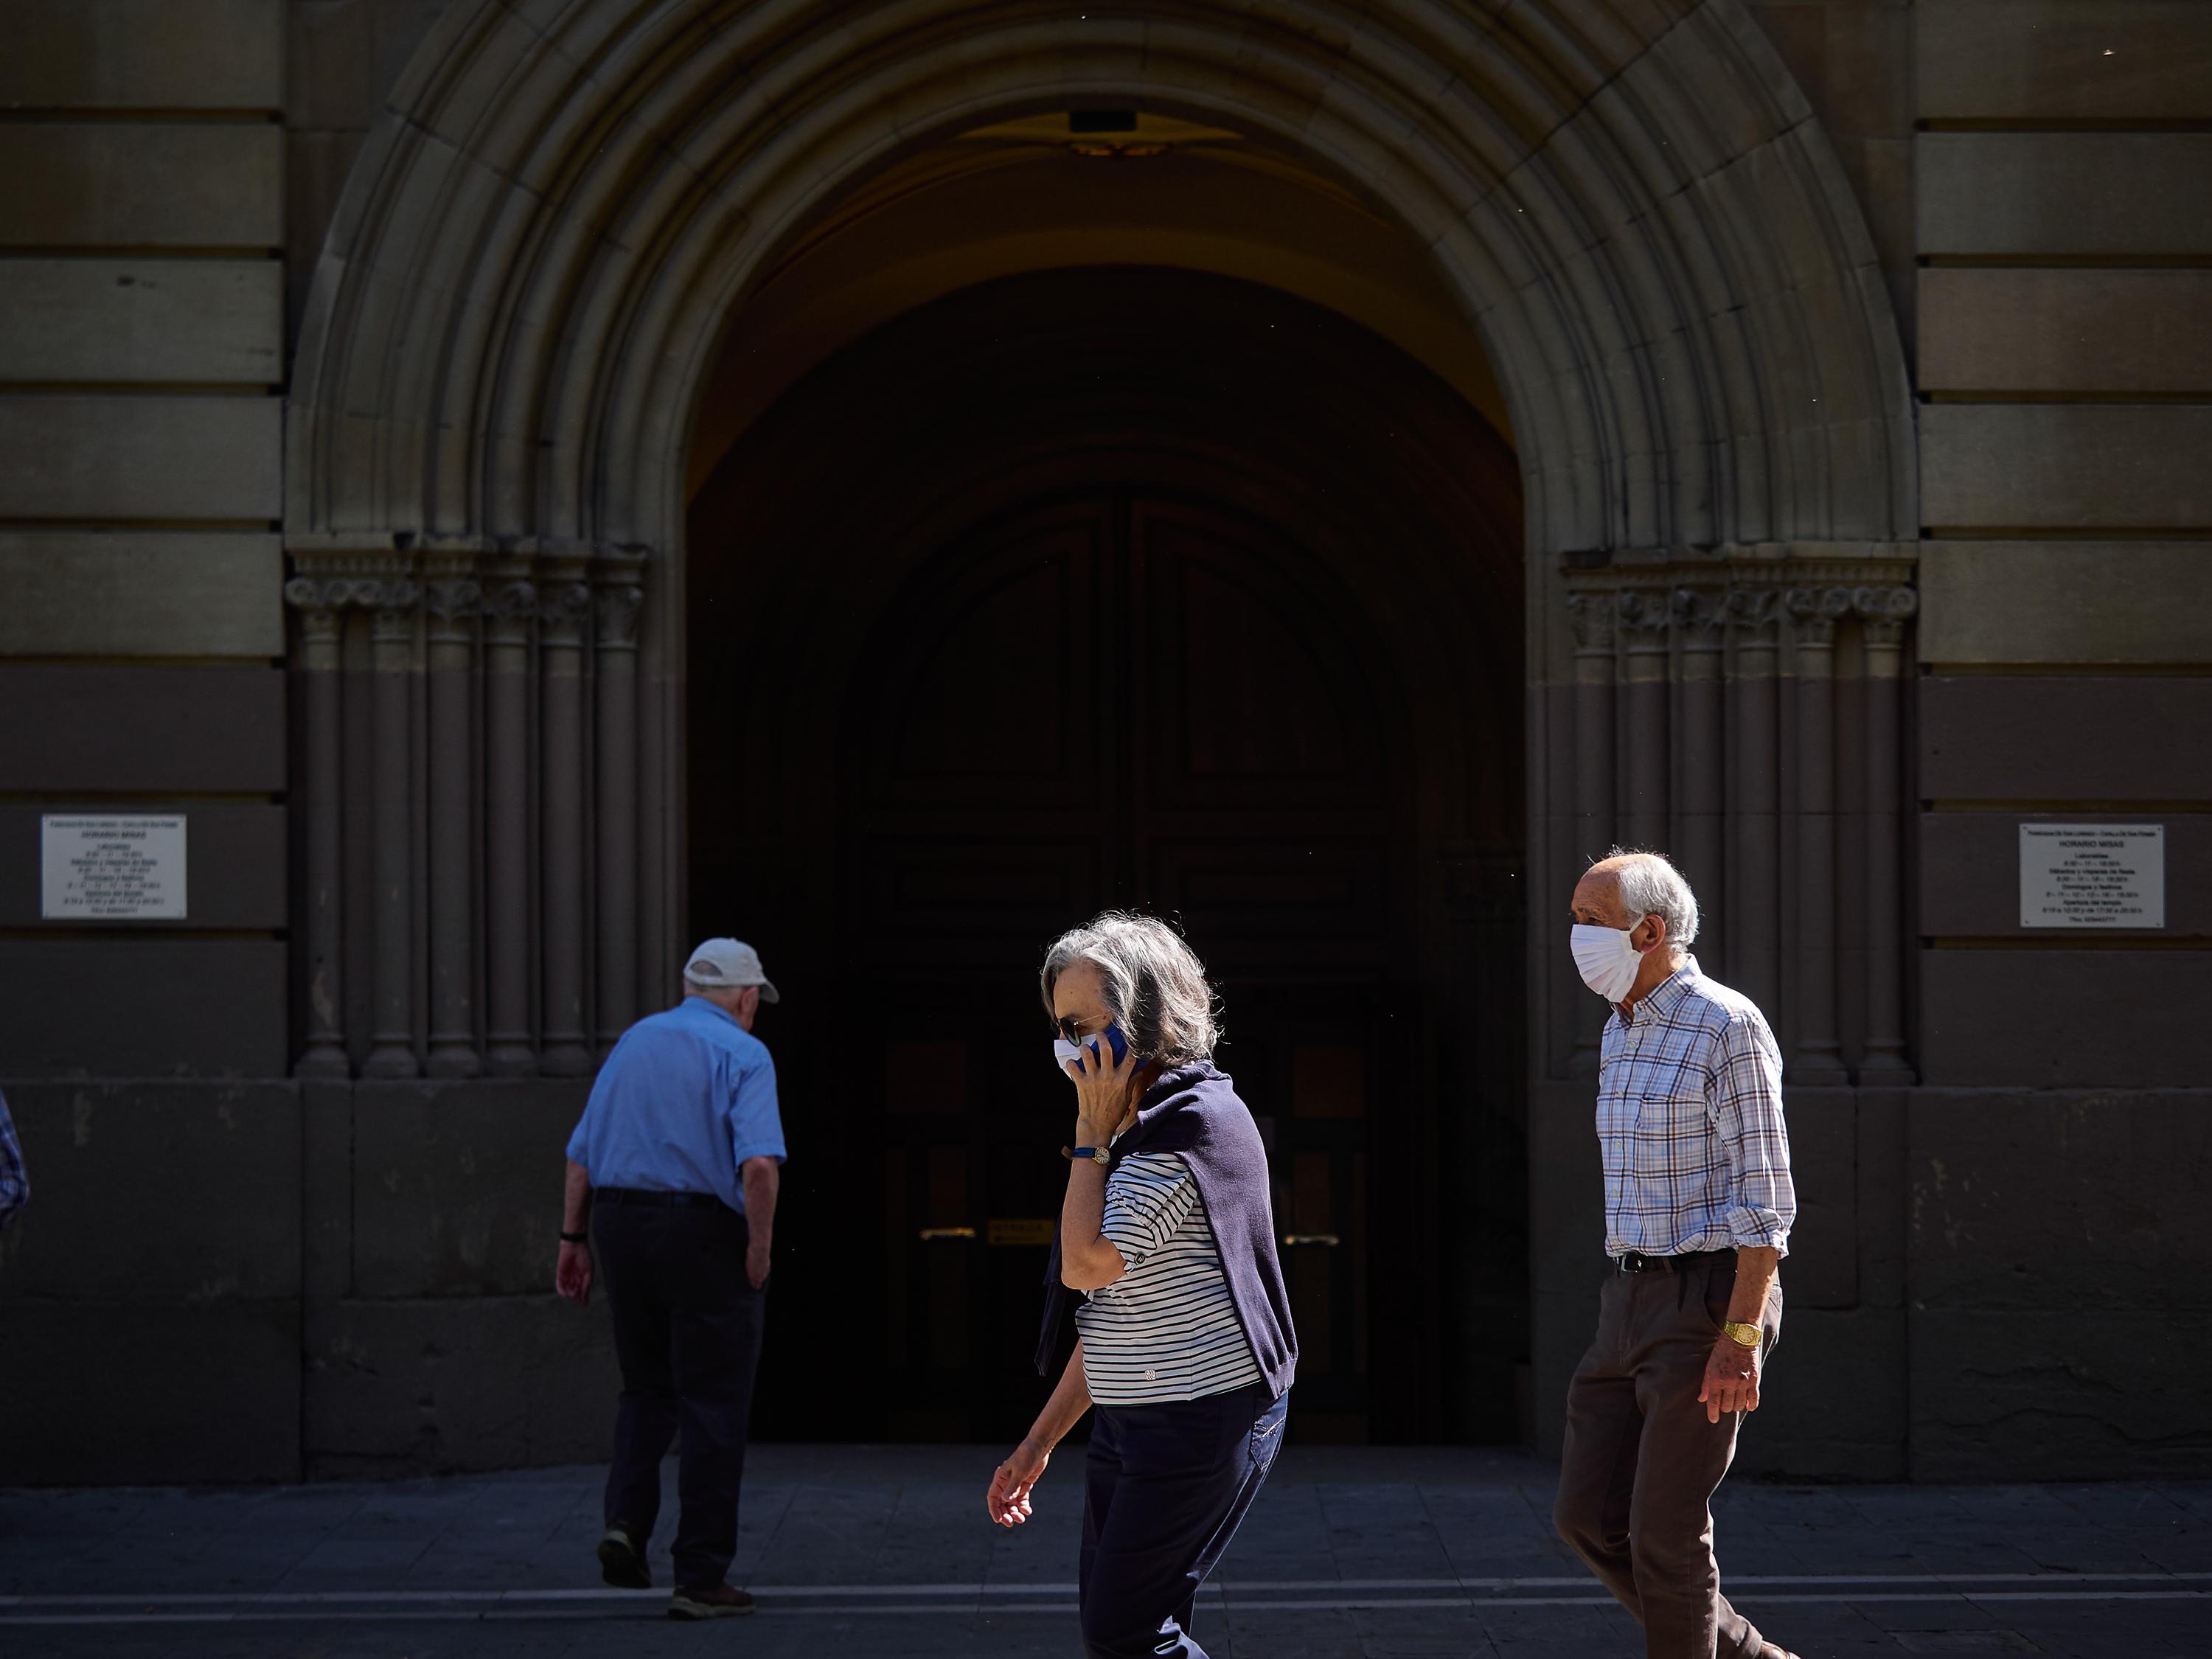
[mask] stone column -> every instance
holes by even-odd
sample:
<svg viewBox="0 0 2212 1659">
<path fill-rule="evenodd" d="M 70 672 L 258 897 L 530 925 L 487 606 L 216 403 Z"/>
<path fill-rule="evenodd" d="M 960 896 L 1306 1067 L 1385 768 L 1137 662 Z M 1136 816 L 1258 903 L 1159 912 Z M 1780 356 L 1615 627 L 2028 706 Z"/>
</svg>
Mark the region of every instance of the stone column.
<svg viewBox="0 0 2212 1659">
<path fill-rule="evenodd" d="M 637 706 L 638 628 L 643 599 L 641 560 L 603 561 L 599 574 L 596 675 L 598 908 L 597 1037 L 599 1059 L 603 1060 L 636 1015 L 638 914 Z"/>
<path fill-rule="evenodd" d="M 584 634 L 592 611 L 592 593 L 576 569 L 555 573 L 540 598 L 543 772 L 542 861 L 544 1034 L 539 1067 L 548 1075 L 573 1076 L 586 1073 L 592 1063 L 585 1023 L 584 928 L 586 836 L 584 778 Z"/>
<path fill-rule="evenodd" d="M 472 1077 L 481 1070 L 475 1027 L 474 814 L 476 803 L 472 708 L 475 672 L 475 620 L 481 603 L 481 586 L 472 579 L 450 575 L 427 584 L 428 714 L 430 913 L 430 1024 L 428 1070 L 434 1077 Z"/>
<path fill-rule="evenodd" d="M 1664 592 L 1632 592 L 1619 595 L 1619 622 L 1624 635 L 1629 732 L 1626 753 L 1628 795 L 1621 814 L 1630 846 L 1667 851 L 1668 814 L 1669 602 Z"/>
<path fill-rule="evenodd" d="M 414 1031 L 413 750 L 413 681 L 420 585 L 410 579 L 392 578 L 361 583 L 364 600 L 373 605 L 374 832 L 374 1025 L 363 1074 L 379 1078 L 408 1078 L 420 1072 Z"/>
<path fill-rule="evenodd" d="M 1724 827 L 1726 762 L 1722 697 L 1723 654 L 1726 621 L 1723 593 L 1712 590 L 1679 588 L 1671 600 L 1680 651 L 1680 799 L 1677 805 L 1678 837 L 1674 849 L 1693 890 L 1717 909 L 1724 908 Z M 1706 947 L 1705 966 L 1717 976 L 1724 974 L 1724 952 Z"/>
<path fill-rule="evenodd" d="M 299 677 L 304 830 L 305 890 L 301 921 L 307 978 L 305 1049 L 295 1064 L 296 1075 L 311 1078 L 346 1078 L 352 1072 L 344 1034 L 342 993 L 342 893 L 343 890 L 341 614 L 352 586 L 345 580 L 300 576 L 285 583 L 284 599 L 300 617 Z"/>
<path fill-rule="evenodd" d="M 1804 1084 L 1843 1083 L 1847 1078 L 1840 1060 L 1835 990 L 1837 940 L 1835 798 L 1834 652 L 1837 620 L 1850 611 L 1850 593 L 1842 588 L 1790 589 L 1786 601 L 1795 659 L 1795 727 L 1797 768 L 1797 950 L 1796 1042 L 1788 1066 L 1793 1080 Z"/>
<path fill-rule="evenodd" d="M 1734 696 L 1735 742 L 1730 759 L 1735 797 L 1729 814 L 1734 837 L 1734 878 L 1729 886 L 1730 958 L 1735 985 L 1772 1019 L 1779 1017 L 1779 903 L 1778 727 L 1776 677 L 1779 595 L 1768 588 L 1735 588 L 1727 594 L 1725 610 L 1735 635 Z"/>
<path fill-rule="evenodd" d="M 1579 860 L 1560 876 L 1577 878 L 1585 863 L 1602 856 L 1613 840 L 1614 776 L 1615 623 L 1617 595 L 1607 591 L 1571 593 L 1567 601 L 1575 646 L 1576 675 L 1574 749 L 1576 826 Z M 1576 1020 L 1569 1075 L 1587 1078 L 1596 1073 L 1598 1024 L 1587 1009 Z"/>
<path fill-rule="evenodd" d="M 1902 808 L 1902 732 L 1900 700 L 1905 627 L 1917 611 L 1917 592 L 1908 586 L 1862 587 L 1852 593 L 1852 608 L 1863 621 L 1866 663 L 1864 782 L 1868 829 L 1866 854 L 1867 1032 L 1859 1080 L 1868 1084 L 1906 1084 L 1916 1074 L 1905 1057 L 1902 986 L 1905 896 L 1902 890 L 1902 850 L 1907 824 Z"/>
<path fill-rule="evenodd" d="M 489 1071 L 502 1076 L 528 1076 L 537 1070 L 531 1016 L 532 936 L 530 817 L 530 679 L 532 626 L 538 610 L 538 589 L 527 580 L 507 580 L 491 586 L 485 605 L 484 685 L 487 1060 Z"/>
</svg>

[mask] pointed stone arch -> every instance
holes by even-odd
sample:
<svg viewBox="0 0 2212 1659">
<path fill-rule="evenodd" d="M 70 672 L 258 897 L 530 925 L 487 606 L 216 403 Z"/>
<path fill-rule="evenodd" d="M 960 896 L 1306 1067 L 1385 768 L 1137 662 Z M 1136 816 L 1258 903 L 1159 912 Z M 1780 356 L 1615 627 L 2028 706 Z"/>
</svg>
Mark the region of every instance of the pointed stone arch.
<svg viewBox="0 0 2212 1659">
<path fill-rule="evenodd" d="M 900 155 L 988 122 L 1088 102 L 1132 105 L 1248 132 L 1357 188 L 1424 242 L 1494 358 L 1523 461 L 1532 599 L 1565 660 L 1561 567 L 1713 557 L 1850 561 L 1916 533 L 1911 401 L 1891 308 L 1857 206 L 1804 98 L 1737 0 L 1166 0 L 1070 9 L 1022 0 L 452 0 L 391 94 L 355 168 L 317 270 L 296 355 L 288 434 L 287 532 L 307 760 L 305 1072 L 578 1071 L 665 981 L 680 916 L 682 557 L 685 458 L 695 402 L 725 319 L 751 278 L 812 213 Z M 368 677 L 375 753 L 356 769 L 386 811 L 355 815 L 339 798 L 340 678 L 349 665 Z M 365 918 L 340 915 L 349 824 L 383 839 L 405 824 L 398 793 L 425 822 L 414 859 L 384 846 Z"/>
</svg>

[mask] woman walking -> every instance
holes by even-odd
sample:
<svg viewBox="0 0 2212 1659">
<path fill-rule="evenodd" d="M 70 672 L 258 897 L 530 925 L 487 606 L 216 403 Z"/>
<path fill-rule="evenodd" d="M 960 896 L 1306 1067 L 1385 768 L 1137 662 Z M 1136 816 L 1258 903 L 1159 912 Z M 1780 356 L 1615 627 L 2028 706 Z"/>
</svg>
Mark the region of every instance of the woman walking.
<svg viewBox="0 0 2212 1659">
<path fill-rule="evenodd" d="M 1195 1596 L 1256 1497 L 1280 1445 L 1297 1348 L 1275 1242 L 1266 1154 L 1251 1114 L 1211 1060 L 1216 1035 L 1213 993 L 1199 961 L 1173 929 L 1153 919 L 1110 911 L 1054 944 L 1041 970 L 1042 996 L 1057 1032 L 1055 1059 L 1075 1085 L 1077 1121 L 1037 1360 L 1042 1376 L 1060 1365 L 1059 1383 L 1026 1439 L 995 1473 L 986 1502 L 999 1525 L 1024 1523 L 1054 1446 L 1096 1405 L 1087 1463 L 1079 1574 L 1082 1632 L 1091 1659 L 1206 1659 L 1189 1630 Z M 1087 1298 L 1075 1313 L 1073 1352 L 1060 1364 L 1072 1292 Z"/>
</svg>

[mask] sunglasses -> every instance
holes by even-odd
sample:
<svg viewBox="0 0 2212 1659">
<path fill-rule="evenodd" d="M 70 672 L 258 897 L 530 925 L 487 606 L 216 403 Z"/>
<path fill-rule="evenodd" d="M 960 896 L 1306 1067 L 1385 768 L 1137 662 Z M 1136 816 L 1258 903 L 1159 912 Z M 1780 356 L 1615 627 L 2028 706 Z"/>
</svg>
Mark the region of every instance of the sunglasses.
<svg viewBox="0 0 2212 1659">
<path fill-rule="evenodd" d="M 1091 1037 L 1097 1037 L 1100 1033 L 1083 1034 L 1079 1030 L 1079 1023 L 1076 1017 L 1069 1016 L 1055 1020 L 1055 1029 L 1060 1038 L 1073 1046 L 1080 1046 Z"/>
</svg>

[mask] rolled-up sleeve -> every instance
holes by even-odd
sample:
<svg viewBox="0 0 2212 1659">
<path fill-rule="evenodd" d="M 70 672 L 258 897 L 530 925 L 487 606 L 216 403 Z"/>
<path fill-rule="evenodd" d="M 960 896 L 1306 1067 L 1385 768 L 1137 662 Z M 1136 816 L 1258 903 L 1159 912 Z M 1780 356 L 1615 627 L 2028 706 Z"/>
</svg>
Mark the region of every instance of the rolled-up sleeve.
<svg viewBox="0 0 2212 1659">
<path fill-rule="evenodd" d="M 1115 1170 L 1105 1191 L 1100 1233 L 1115 1246 L 1128 1268 L 1133 1269 L 1176 1235 L 1198 1200 L 1197 1186 L 1186 1161 L 1177 1153 L 1134 1155 L 1123 1160 Z"/>
<path fill-rule="evenodd" d="M 1772 1248 L 1784 1255 L 1797 1211 L 1783 1102 L 1781 1059 L 1771 1030 L 1755 1012 L 1730 1018 L 1717 1044 L 1710 1090 L 1716 1127 L 1730 1178 L 1729 1201 L 1726 1214 L 1731 1243 L 1738 1248 Z"/>
<path fill-rule="evenodd" d="M 751 1158 L 769 1157 L 782 1164 L 787 1156 L 781 1127 L 775 1074 L 772 1060 L 763 1059 L 758 1064 L 744 1067 L 734 1080 L 728 1116 L 734 1166 L 740 1167 Z"/>
</svg>

